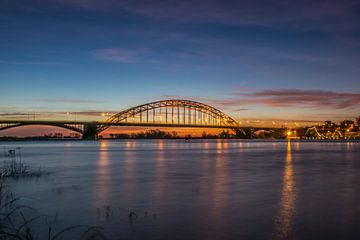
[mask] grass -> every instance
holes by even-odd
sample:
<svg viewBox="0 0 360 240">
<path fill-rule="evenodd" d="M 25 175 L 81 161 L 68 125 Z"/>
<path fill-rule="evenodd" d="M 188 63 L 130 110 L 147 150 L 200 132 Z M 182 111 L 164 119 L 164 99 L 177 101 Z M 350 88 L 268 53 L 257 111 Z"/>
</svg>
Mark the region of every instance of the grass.
<svg viewBox="0 0 360 240">
<path fill-rule="evenodd" d="M 19 148 L 16 148 L 12 149 L 4 149 L 4 153 L 5 155 L 8 159 L 3 162 L 3 166 L 1 167 L 0 168 L 0 177 L 1 179 L 5 178 L 9 178 L 30 177 L 40 176 L 42 173 L 41 169 L 36 170 L 36 171 L 32 169 L 27 165 L 25 163 L 23 159 L 22 160 L 21 149 Z"/>
<path fill-rule="evenodd" d="M 47 215 L 40 215 L 36 214 L 36 209 L 26 205 L 19 205 L 19 198 L 16 198 L 5 184 L 4 179 L 0 179 L 0 240 L 30 240 L 45 239 L 50 240 L 69 239 L 69 234 L 72 236 L 75 230 L 84 229 L 80 237 L 70 239 L 79 239 L 90 240 L 95 239 L 102 240 L 106 239 L 104 232 L 102 227 L 96 226 L 78 225 L 70 226 L 58 231 L 54 231 L 51 222 L 49 224 Z M 41 238 L 39 232 L 35 232 L 34 227 L 35 222 L 39 227 L 39 224 L 44 227 L 40 231 L 46 230 L 47 234 Z"/>
<path fill-rule="evenodd" d="M 69 238 L 69 233 L 72 240 L 72 234 L 75 234 L 74 230 L 84 229 L 81 236 L 80 236 L 75 239 L 84 239 L 88 240 L 95 239 L 101 240 L 106 238 L 103 232 L 103 228 L 98 226 L 76 225 L 67 227 L 58 231 L 54 231 L 53 224 L 48 222 L 49 217 L 46 215 L 41 215 L 37 214 L 35 209 L 27 205 L 21 205 L 19 202 L 19 198 L 14 196 L 7 185 L 5 183 L 8 178 L 30 177 L 35 176 L 41 176 L 43 172 L 39 169 L 38 171 L 33 171 L 22 159 L 20 148 L 4 150 L 5 155 L 8 159 L 4 161 L 3 165 L 0 169 L 0 240 L 34 240 L 39 239 L 55 240 Z M 43 230 L 47 233 L 46 236 L 41 236 L 40 232 L 35 232 L 35 229 L 44 232 Z M 35 223 L 38 226 L 43 226 L 43 229 L 36 228 L 34 227 Z M 55 216 L 54 223 L 56 224 L 57 220 L 57 216 Z"/>
</svg>

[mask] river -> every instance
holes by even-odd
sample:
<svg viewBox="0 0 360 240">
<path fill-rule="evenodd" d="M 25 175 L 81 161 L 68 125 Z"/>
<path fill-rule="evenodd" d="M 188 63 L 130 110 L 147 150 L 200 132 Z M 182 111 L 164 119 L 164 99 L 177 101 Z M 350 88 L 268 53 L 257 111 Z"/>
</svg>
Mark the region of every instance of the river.
<svg viewBox="0 0 360 240">
<path fill-rule="evenodd" d="M 360 142 L 327 142 L 216 140 L 104 140 L 102 141 L 59 141 L 1 142 L 0 147 L 6 149 L 20 147 L 23 161 L 34 169 L 41 168 L 46 174 L 40 177 L 28 178 L 6 181 L 15 196 L 21 197 L 19 202 L 35 208 L 37 214 L 44 214 L 50 217 L 45 221 L 57 230 L 79 224 L 104 226 L 104 234 L 110 239 L 324 239 L 360 239 Z M 36 225 L 34 231 L 43 234 L 48 230 L 40 223 Z M 7 158 L 2 153 L 1 162 Z M 129 218 L 129 212 L 135 213 Z"/>
</svg>

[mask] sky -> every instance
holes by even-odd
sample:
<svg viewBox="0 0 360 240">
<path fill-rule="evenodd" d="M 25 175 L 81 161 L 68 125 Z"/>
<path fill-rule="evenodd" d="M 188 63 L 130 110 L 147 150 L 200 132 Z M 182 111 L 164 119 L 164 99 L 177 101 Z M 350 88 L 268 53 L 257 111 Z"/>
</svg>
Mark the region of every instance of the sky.
<svg viewBox="0 0 360 240">
<path fill-rule="evenodd" d="M 287 121 L 310 122 L 315 121 L 352 119 L 359 115 L 360 91 L 360 2 L 355 0 L 330 1 L 309 0 L 299 1 L 209 0 L 189 1 L 171 0 L 165 1 L 108 0 L 0 0 L 0 119 L 22 118 L 53 119 L 73 118 L 76 114 L 79 120 L 105 120 L 101 112 L 115 113 L 140 104 L 163 99 L 177 98 L 195 100 L 214 106 L 239 121 L 249 120 L 267 123 L 274 121 Z"/>
</svg>

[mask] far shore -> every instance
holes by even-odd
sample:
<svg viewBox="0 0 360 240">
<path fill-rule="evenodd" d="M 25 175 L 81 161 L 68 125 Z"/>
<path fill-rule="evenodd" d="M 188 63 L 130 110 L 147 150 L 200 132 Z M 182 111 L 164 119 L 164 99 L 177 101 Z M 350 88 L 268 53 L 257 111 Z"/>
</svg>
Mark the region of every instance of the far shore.
<svg viewBox="0 0 360 240">
<path fill-rule="evenodd" d="M 98 142 L 99 141 L 111 141 L 134 140 L 229 140 L 252 141 L 277 141 L 310 142 L 360 142 L 360 139 L 317 139 L 295 138 L 288 139 L 286 138 L 254 138 L 250 139 L 232 138 L 213 138 L 193 137 L 189 138 L 185 137 L 179 137 L 177 138 L 99 138 Z M 55 138 L 33 137 L 0 137 L 0 142 L 10 142 L 15 141 L 24 142 L 29 141 L 27 142 L 40 141 L 54 141 L 58 142 L 67 141 L 92 141 L 90 140 L 83 140 L 79 138 Z"/>
</svg>

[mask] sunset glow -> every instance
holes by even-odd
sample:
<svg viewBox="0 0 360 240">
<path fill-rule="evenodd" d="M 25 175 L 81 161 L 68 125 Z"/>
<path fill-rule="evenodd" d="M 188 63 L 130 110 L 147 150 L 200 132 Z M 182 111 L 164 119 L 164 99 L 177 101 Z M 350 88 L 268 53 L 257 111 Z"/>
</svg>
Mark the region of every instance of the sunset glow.
<svg viewBox="0 0 360 240">
<path fill-rule="evenodd" d="M 81 1 L 27 1 L 15 0 L 1 4 L 0 75 L 2 80 L 0 109 L 1 119 L 23 119 L 101 121 L 121 111 L 140 104 L 157 100 L 179 98 L 199 101 L 220 109 L 238 121 L 251 125 L 264 126 L 291 124 L 310 125 L 328 120 L 339 121 L 355 118 L 359 114 L 360 90 L 358 83 L 359 63 L 358 24 L 359 16 L 355 14 L 356 3 L 351 1 L 340 2 L 307 1 L 290 6 L 279 2 L 243 3 L 231 2 L 227 8 L 218 8 L 219 1 L 211 1 L 201 6 L 191 2 L 170 4 L 162 1 L 152 1 L 151 6 L 144 2 L 123 4 L 115 2 L 90 1 L 85 4 Z M 302 14 L 311 4 L 313 11 Z M 77 18 L 83 14 L 87 18 Z"/>
</svg>

